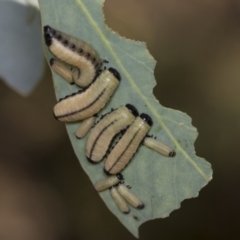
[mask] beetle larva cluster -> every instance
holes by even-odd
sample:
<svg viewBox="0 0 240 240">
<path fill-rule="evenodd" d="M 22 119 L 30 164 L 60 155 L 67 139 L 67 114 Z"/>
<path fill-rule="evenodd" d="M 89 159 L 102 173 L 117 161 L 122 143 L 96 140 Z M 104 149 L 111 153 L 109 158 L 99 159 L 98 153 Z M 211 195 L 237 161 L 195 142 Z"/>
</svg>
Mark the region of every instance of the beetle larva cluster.
<svg viewBox="0 0 240 240">
<path fill-rule="evenodd" d="M 142 144 L 164 156 L 171 157 L 175 156 L 175 151 L 148 134 L 153 123 L 152 119 L 147 113 L 139 113 L 136 107 L 129 103 L 114 110 L 104 116 L 95 124 L 97 115 L 106 105 L 118 87 L 121 79 L 121 75 L 116 69 L 111 67 L 107 69 L 102 67 L 105 60 L 101 59 L 99 55 L 95 49 L 85 42 L 81 40 L 54 29 L 49 26 L 43 27 L 45 42 L 49 50 L 57 59 L 51 58 L 50 65 L 53 70 L 70 84 L 75 84 L 82 88 L 77 92 L 71 94 L 59 100 L 53 108 L 53 112 L 56 119 L 63 122 L 73 122 L 82 121 L 81 125 L 77 128 L 75 134 L 78 139 L 84 138 L 92 128 L 86 142 L 86 156 L 89 162 L 94 163 L 99 163 L 106 157 L 103 171 L 110 176 L 98 182 L 94 185 L 95 189 L 99 192 L 109 189 L 110 194 L 121 212 L 126 213 L 130 211 L 129 205 L 140 210 L 144 208 L 144 204 L 128 187 L 124 185 L 123 178 L 121 173 L 131 160 Z M 123 135 L 113 148 L 115 136 Z"/>
<path fill-rule="evenodd" d="M 144 208 L 144 204 L 142 202 L 128 187 L 124 185 L 123 178 L 122 174 L 118 173 L 117 175 L 114 175 L 107 178 L 99 181 L 94 185 L 95 189 L 99 192 L 108 189 L 110 190 L 110 193 L 115 202 L 118 207 L 123 213 L 128 214 L 130 211 L 128 204 L 128 203 L 135 208 L 139 209 L 143 209 Z"/>
</svg>

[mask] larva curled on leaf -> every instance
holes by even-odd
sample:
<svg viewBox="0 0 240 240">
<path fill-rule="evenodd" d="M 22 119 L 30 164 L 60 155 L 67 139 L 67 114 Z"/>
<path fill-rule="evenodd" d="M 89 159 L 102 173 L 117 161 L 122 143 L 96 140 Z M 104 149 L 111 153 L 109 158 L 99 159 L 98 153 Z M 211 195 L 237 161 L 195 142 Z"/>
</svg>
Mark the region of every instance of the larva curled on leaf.
<svg viewBox="0 0 240 240">
<path fill-rule="evenodd" d="M 127 186 L 126 187 L 122 181 L 117 185 L 117 189 L 121 196 L 130 204 L 134 207 L 139 209 L 143 209 L 145 205 L 142 202 Z"/>
<path fill-rule="evenodd" d="M 73 66 L 77 68 L 72 74 L 72 79 L 78 86 L 83 87 L 87 87 L 97 76 L 104 60 L 100 58 L 96 50 L 91 46 L 85 42 L 79 39 L 57 30 L 47 25 L 43 27 L 45 42 L 51 53 L 59 59 L 64 62 Z"/>
<path fill-rule="evenodd" d="M 67 96 L 64 98 L 59 100 L 59 102 L 55 105 L 53 110 L 55 118 L 60 121 L 67 122 L 74 122 L 88 118 L 93 116 L 99 112 L 108 102 L 118 86 L 121 78 L 117 70 L 113 68 L 109 68 L 108 70 L 103 70 L 94 82 L 87 88 L 82 91 L 77 92 Z"/>
<path fill-rule="evenodd" d="M 123 177 L 121 173 L 118 174 L 113 176 L 111 176 L 109 177 L 99 181 L 93 185 L 98 192 L 103 191 L 109 188 L 123 180 Z"/>
<path fill-rule="evenodd" d="M 112 197 L 119 209 L 119 210 L 125 214 L 127 214 L 131 211 L 130 210 L 127 203 L 125 199 L 121 196 L 116 187 L 116 185 L 115 185 L 111 187 L 110 188 L 110 193 Z"/>
<path fill-rule="evenodd" d="M 92 163 L 98 163 L 103 159 L 107 152 L 111 143 L 116 135 L 126 128 L 134 121 L 136 116 L 138 116 L 138 111 L 134 106 L 130 104 L 126 104 L 126 106 L 121 107 L 109 113 L 100 120 L 92 130 L 87 140 L 86 147 L 86 155 L 88 160 Z"/>
<path fill-rule="evenodd" d="M 128 164 L 140 145 L 150 129 L 153 123 L 151 118 L 148 114 L 143 113 L 139 116 L 135 120 L 126 131 L 123 136 L 116 145 L 111 152 L 107 158 L 104 165 L 104 172 L 108 175 L 116 174 L 122 171 L 125 167 Z"/>
</svg>

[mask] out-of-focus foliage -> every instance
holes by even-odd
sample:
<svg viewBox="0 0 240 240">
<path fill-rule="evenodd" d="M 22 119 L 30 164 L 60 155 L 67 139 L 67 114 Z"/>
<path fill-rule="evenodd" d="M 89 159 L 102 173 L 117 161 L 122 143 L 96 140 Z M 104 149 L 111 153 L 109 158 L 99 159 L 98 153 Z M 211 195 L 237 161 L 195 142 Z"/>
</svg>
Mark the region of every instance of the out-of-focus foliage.
<svg viewBox="0 0 240 240">
<path fill-rule="evenodd" d="M 41 78 L 45 69 L 45 64 L 42 52 L 39 9 L 37 7 L 37 1 L 31 1 L 0 1 L 0 37 L 1 41 L 0 48 L 0 75 L 7 85 L 8 85 L 16 91 L 23 95 L 29 94 L 34 88 Z"/>
</svg>

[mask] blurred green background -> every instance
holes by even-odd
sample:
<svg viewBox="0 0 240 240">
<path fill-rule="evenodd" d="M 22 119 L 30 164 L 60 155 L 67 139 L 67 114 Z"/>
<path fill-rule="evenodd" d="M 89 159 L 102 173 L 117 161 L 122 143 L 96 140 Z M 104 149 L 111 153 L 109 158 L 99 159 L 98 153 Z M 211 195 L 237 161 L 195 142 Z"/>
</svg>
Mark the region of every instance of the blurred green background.
<svg viewBox="0 0 240 240">
<path fill-rule="evenodd" d="M 211 163 L 214 171 L 213 180 L 201 191 L 199 197 L 184 201 L 180 209 L 173 212 L 169 218 L 155 220 L 146 223 L 140 227 L 140 239 L 162 240 L 189 239 L 219 239 L 240 239 L 240 224 L 239 220 L 240 208 L 240 193 L 238 192 L 240 180 L 239 142 L 240 130 L 240 105 L 239 101 L 240 77 L 240 2 L 236 0 L 204 0 L 200 1 L 182 0 L 147 0 L 107 0 L 104 9 L 108 26 L 127 38 L 146 42 L 150 52 L 157 61 L 155 73 L 158 84 L 153 91 L 162 105 L 185 112 L 192 117 L 194 126 L 198 128 L 199 136 L 195 144 L 197 154 Z M 8 88 L 4 83 L 0 81 L 0 127 L 1 131 L 0 146 L 0 240 L 68 240 L 88 239 L 95 240 L 104 239 L 108 240 L 135 239 L 108 210 L 92 186 L 74 154 L 63 124 L 55 120 L 52 115 L 52 108 L 56 102 L 50 72 L 48 68 L 37 89 L 28 98 L 23 98 Z"/>
</svg>

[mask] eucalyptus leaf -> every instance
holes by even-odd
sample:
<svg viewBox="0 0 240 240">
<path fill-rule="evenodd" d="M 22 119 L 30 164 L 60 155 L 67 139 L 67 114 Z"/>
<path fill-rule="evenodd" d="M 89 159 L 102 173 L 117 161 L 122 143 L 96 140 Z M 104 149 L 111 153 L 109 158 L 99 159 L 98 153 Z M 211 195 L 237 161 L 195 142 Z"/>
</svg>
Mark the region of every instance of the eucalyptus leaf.
<svg viewBox="0 0 240 240">
<path fill-rule="evenodd" d="M 162 107 L 153 95 L 152 91 L 156 83 L 153 74 L 156 62 L 149 53 L 144 43 L 126 39 L 113 32 L 105 25 L 102 7 L 105 0 L 78 0 L 74 1 L 44 0 L 39 0 L 43 26 L 49 25 L 59 30 L 84 40 L 95 48 L 102 58 L 109 61 L 108 65 L 117 69 L 122 76 L 122 80 L 116 92 L 106 107 L 101 111 L 100 115 L 120 106 L 130 103 L 136 106 L 140 113 L 145 112 L 153 118 L 154 124 L 149 134 L 154 134 L 161 141 L 176 150 L 176 156 L 172 158 L 165 157 L 143 146 L 141 146 L 131 162 L 123 172 L 126 184 L 132 186 L 132 190 L 145 203 L 145 208 L 141 210 L 131 208 L 130 214 L 126 215 L 120 212 L 111 197 L 109 191 L 103 191 L 100 195 L 110 210 L 134 236 L 138 237 L 138 227 L 143 223 L 151 219 L 167 217 L 174 210 L 180 207 L 180 203 L 185 199 L 197 197 L 200 189 L 208 183 L 212 177 L 211 165 L 195 154 L 194 145 L 197 135 L 197 131 L 191 124 L 191 118 L 184 113 Z M 66 124 L 68 133 L 75 152 L 83 168 L 93 183 L 106 177 L 103 172 L 103 163 L 93 165 L 88 162 L 85 156 L 85 148 L 86 138 L 78 141 L 74 135 L 79 123 Z M 76 91 L 78 87 L 70 85 L 59 76 L 53 72 L 53 78 L 57 99 Z M 45 46 L 46 57 L 49 61 L 51 55 Z"/>
</svg>

